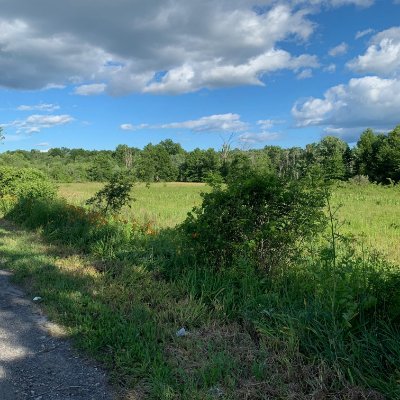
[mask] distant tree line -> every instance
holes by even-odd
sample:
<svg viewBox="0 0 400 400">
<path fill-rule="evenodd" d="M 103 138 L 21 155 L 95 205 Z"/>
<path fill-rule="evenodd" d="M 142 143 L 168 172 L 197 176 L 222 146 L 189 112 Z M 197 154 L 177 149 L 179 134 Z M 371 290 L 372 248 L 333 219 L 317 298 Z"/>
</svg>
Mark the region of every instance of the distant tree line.
<svg viewBox="0 0 400 400">
<path fill-rule="evenodd" d="M 56 181 L 63 182 L 108 181 L 116 172 L 128 171 L 135 180 L 150 182 L 165 181 L 198 182 L 213 180 L 229 182 L 250 171 L 274 171 L 278 176 L 299 179 L 310 166 L 319 166 L 327 178 L 343 180 L 360 175 L 367 176 L 372 181 L 385 184 L 400 181 L 400 125 L 387 134 L 378 134 L 369 129 L 363 132 L 354 148 L 350 148 L 347 143 L 337 137 L 329 136 L 323 138 L 320 142 L 310 144 L 305 147 L 282 148 L 277 146 L 266 146 L 262 149 L 254 150 L 231 149 L 226 143 L 219 152 L 211 148 L 206 150 L 197 148 L 192 151 L 185 151 L 180 144 L 168 139 L 155 145 L 149 144 L 142 149 L 119 144 L 115 150 L 92 150 L 61 148 L 52 148 L 47 153 L 36 150 L 26 151 L 20 150 L 3 152 L 0 156 L 0 166 L 33 167 L 42 171 Z"/>
</svg>

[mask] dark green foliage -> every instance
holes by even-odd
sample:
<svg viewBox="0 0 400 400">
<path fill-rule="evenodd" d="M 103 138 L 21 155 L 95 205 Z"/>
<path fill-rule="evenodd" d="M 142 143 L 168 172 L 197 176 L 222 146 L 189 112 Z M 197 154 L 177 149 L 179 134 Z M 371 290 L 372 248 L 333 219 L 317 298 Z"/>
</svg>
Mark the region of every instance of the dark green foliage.
<svg viewBox="0 0 400 400">
<path fill-rule="evenodd" d="M 376 135 L 372 130 L 368 129 L 362 134 L 357 144 L 355 151 L 355 173 L 361 175 L 367 175 L 373 181 L 387 184 L 391 181 L 400 182 L 400 125 L 386 135 L 382 134 Z"/>
<path fill-rule="evenodd" d="M 297 147 L 283 148 L 276 146 L 267 146 L 263 149 L 240 150 L 231 147 L 231 143 L 224 143 L 221 151 L 196 149 L 187 152 L 179 144 L 167 139 L 155 145 L 149 143 L 143 150 L 125 145 L 119 145 L 114 151 L 108 150 L 92 151 L 80 149 L 55 148 L 43 153 L 37 150 L 25 151 L 19 150 L 0 154 L 0 165 L 11 166 L 18 168 L 34 167 L 44 172 L 53 179 L 60 182 L 105 181 L 109 180 L 113 174 L 121 170 L 129 171 L 136 180 L 149 182 L 162 181 L 205 182 L 210 175 L 221 175 L 226 182 L 238 179 L 244 175 L 250 175 L 254 170 L 259 173 L 273 172 L 279 176 L 291 179 L 298 179 L 306 175 L 308 170 L 316 166 L 321 167 L 328 180 L 345 180 L 357 175 L 367 175 L 371 181 L 386 184 L 400 181 L 400 127 L 386 134 L 375 134 L 370 128 L 362 134 L 355 148 L 351 148 L 341 139 L 331 136 L 324 137 L 319 143 L 308 144 L 305 149 Z"/>
<path fill-rule="evenodd" d="M 130 206 L 130 203 L 134 200 L 131 196 L 131 192 L 134 184 L 132 177 L 128 173 L 120 172 L 113 175 L 109 182 L 99 191 L 92 197 L 86 201 L 86 204 L 92 206 L 97 210 L 105 214 L 117 214 L 126 205 Z"/>
<path fill-rule="evenodd" d="M 185 181 L 192 182 L 203 182 L 207 176 L 208 177 L 210 173 L 214 173 L 220 170 L 221 162 L 219 155 L 213 149 L 203 150 L 197 148 L 186 155 L 185 161 L 181 167 L 183 172 L 182 173 L 184 177 Z"/>
<path fill-rule="evenodd" d="M 325 218 L 323 208 L 325 204 L 326 191 L 317 178 L 308 177 L 298 180 L 289 181 L 272 174 L 257 174 L 238 181 L 229 183 L 226 190 L 218 186 L 210 193 L 204 194 L 202 205 L 189 214 L 187 219 L 183 225 L 184 230 L 193 237 L 193 245 L 198 251 L 216 266 L 228 265 L 241 257 L 251 260 L 263 269 L 270 271 L 284 264 L 296 254 L 299 243 L 310 238 L 322 229 Z"/>
<path fill-rule="evenodd" d="M 328 179 L 339 179 L 343 180 L 347 174 L 346 165 L 349 161 L 344 158 L 349 156 L 348 151 L 349 149 L 347 144 L 340 139 L 332 136 L 326 136 L 316 145 L 316 154 L 317 160 Z"/>
<path fill-rule="evenodd" d="M 138 163 L 138 177 L 140 180 L 149 182 L 156 181 L 175 181 L 178 176 L 178 168 L 174 164 L 166 147 L 160 143 L 157 145 L 148 144 L 141 153 Z"/>
</svg>

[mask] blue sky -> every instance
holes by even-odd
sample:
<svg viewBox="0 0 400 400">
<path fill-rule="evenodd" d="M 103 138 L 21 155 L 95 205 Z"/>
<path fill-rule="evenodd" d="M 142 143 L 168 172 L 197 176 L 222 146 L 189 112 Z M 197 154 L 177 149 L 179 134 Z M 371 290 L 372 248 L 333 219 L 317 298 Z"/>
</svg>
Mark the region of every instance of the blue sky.
<svg viewBox="0 0 400 400">
<path fill-rule="evenodd" d="M 52 147 L 80 147 L 90 149 L 112 149 L 122 143 L 137 147 L 169 138 L 181 143 L 185 149 L 218 147 L 233 134 L 234 146 L 242 148 L 259 148 L 266 145 L 303 146 L 326 135 L 336 135 L 352 144 L 366 127 L 385 132 L 400 123 L 400 0 L 268 0 L 257 2 L 246 0 L 138 0 L 130 2 L 123 0 L 73 0 L 61 3 L 48 0 L 0 0 L 0 124 L 6 137 L 0 151 L 19 149 L 39 149 L 44 151 Z"/>
</svg>

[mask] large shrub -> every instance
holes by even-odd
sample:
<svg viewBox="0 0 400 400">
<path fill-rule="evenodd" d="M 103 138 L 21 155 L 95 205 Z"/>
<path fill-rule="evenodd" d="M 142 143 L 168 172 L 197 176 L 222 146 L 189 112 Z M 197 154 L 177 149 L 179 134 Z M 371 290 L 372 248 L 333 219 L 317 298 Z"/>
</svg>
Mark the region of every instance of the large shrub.
<svg viewBox="0 0 400 400">
<path fill-rule="evenodd" d="M 44 198 L 51 198 L 55 197 L 56 189 L 54 185 L 46 176 L 43 172 L 32 168 L 24 168 L 0 167 L 0 206 L 2 212 L 7 212 L 20 201 L 27 201 L 31 202 L 33 199 Z"/>
<path fill-rule="evenodd" d="M 301 242 L 313 236 L 323 227 L 325 219 L 324 210 L 326 191 L 320 180 L 313 177 L 306 177 L 300 180 L 287 181 L 272 174 L 256 174 L 251 177 L 241 179 L 231 183 L 225 188 L 217 187 L 210 193 L 203 195 L 203 202 L 200 207 L 193 209 L 184 223 L 183 228 L 191 238 L 196 251 L 216 266 L 227 265 L 239 258 L 245 258 L 254 262 L 260 267 L 269 271 L 288 262 L 296 253 Z"/>
</svg>

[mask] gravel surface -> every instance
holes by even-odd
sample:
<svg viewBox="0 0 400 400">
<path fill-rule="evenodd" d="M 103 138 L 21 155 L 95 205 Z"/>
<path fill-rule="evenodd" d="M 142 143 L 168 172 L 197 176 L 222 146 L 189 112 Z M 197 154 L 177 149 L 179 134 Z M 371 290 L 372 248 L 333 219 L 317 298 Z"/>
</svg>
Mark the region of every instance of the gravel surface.
<svg viewBox="0 0 400 400">
<path fill-rule="evenodd" d="M 71 344 L 61 337 L 57 337 L 57 332 L 61 332 L 60 328 L 49 322 L 36 305 L 30 300 L 25 298 L 23 292 L 10 284 L 9 280 L 11 273 L 0 270 L 0 400 L 58 400 L 65 399 L 88 400 L 110 400 L 115 399 L 111 389 L 107 383 L 107 379 L 104 372 L 92 362 L 79 355 L 71 348 Z"/>
</svg>

